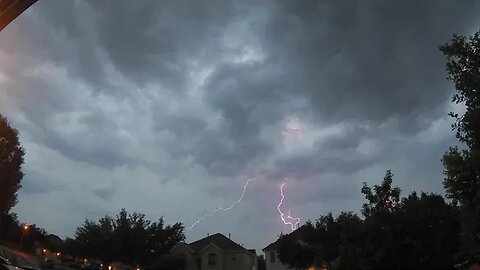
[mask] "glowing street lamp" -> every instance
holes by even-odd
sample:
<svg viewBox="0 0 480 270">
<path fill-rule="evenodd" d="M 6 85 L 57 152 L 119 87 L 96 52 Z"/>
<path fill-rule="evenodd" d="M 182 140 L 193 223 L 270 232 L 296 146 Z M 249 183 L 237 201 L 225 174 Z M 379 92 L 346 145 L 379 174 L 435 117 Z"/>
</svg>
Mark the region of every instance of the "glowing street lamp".
<svg viewBox="0 0 480 270">
<path fill-rule="evenodd" d="M 28 224 L 24 224 L 22 227 L 22 232 L 20 242 L 20 248 L 21 250 L 23 246 L 23 242 L 25 234 L 29 229 L 29 225 Z"/>
</svg>

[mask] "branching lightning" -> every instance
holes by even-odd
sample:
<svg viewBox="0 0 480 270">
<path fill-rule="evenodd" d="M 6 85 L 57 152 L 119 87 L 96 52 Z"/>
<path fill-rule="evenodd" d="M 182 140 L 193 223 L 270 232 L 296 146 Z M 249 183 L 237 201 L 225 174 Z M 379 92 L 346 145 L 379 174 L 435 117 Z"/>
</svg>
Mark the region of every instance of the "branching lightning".
<svg viewBox="0 0 480 270">
<path fill-rule="evenodd" d="M 284 193 L 283 188 L 286 184 L 286 182 L 283 182 L 280 188 L 280 192 L 281 198 L 279 203 L 277 207 L 277 209 L 280 215 L 280 217 L 282 221 L 285 225 L 290 225 L 293 232 L 295 230 L 299 227 L 300 222 L 300 218 L 298 217 L 292 217 L 289 209 L 286 218 L 285 215 L 282 211 L 281 208 L 283 204 L 285 197 Z"/>
<path fill-rule="evenodd" d="M 215 216 L 217 213 L 231 210 L 234 207 L 242 201 L 249 183 L 255 179 L 253 178 L 249 178 L 251 179 L 248 179 L 243 187 L 243 190 L 240 197 L 237 201 L 232 202 L 228 207 L 223 207 L 221 206 L 208 213 L 205 214 L 198 219 L 190 226 L 186 228 L 186 230 L 190 230 L 194 228 L 194 227 L 206 218 Z"/>
</svg>

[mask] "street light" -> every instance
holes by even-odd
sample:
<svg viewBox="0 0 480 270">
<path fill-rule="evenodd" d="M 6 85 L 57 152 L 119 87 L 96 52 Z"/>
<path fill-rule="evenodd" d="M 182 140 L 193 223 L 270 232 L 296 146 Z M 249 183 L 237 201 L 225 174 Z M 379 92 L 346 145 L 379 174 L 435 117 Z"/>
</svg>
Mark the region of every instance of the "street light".
<svg viewBox="0 0 480 270">
<path fill-rule="evenodd" d="M 21 227 L 23 228 L 20 241 L 20 250 L 22 250 L 24 237 L 29 228 L 29 225 L 27 224 L 25 224 Z"/>
</svg>

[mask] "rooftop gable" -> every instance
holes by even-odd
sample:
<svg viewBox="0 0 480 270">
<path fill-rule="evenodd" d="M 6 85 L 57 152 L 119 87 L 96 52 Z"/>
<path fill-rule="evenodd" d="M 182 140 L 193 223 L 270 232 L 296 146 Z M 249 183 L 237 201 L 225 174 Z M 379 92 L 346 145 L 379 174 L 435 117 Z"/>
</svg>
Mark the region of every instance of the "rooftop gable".
<svg viewBox="0 0 480 270">
<path fill-rule="evenodd" d="M 215 234 L 214 234 L 194 242 L 190 243 L 189 246 L 194 252 L 199 252 L 211 244 L 215 245 L 218 248 L 226 252 L 239 251 L 248 252 L 248 250 L 226 237 L 222 234 L 221 233 L 217 233 Z"/>
<path fill-rule="evenodd" d="M 299 241 L 301 241 L 307 237 L 309 227 L 304 225 L 294 231 L 289 234 L 288 235 L 288 236 L 298 240 Z M 279 239 L 278 239 L 274 242 L 269 244 L 269 245 L 262 249 L 262 251 L 277 251 L 279 247 Z"/>
</svg>

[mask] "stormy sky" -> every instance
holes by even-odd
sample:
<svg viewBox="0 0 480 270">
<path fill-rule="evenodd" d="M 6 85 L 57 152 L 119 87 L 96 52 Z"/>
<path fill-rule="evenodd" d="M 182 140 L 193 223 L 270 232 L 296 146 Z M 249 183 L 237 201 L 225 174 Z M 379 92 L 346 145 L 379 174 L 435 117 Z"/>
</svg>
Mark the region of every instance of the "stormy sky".
<svg viewBox="0 0 480 270">
<path fill-rule="evenodd" d="M 22 221 L 37 224 L 62 237 L 71 236 L 85 218 L 96 219 L 107 214 L 113 215 L 123 208 L 144 213 L 152 220 L 163 216 L 167 222 L 183 222 L 187 227 L 205 213 L 238 200 L 247 179 L 254 177 L 247 187 L 243 201 L 230 211 L 204 220 L 186 233 L 188 242 L 219 231 L 248 248 L 263 248 L 289 227 L 282 224 L 276 208 L 280 200 L 279 187 L 286 180 L 284 207 L 303 221 L 331 212 L 346 210 L 358 212 L 363 201 L 360 191 L 362 180 L 377 185 L 388 168 L 394 171 L 394 182 L 405 194 L 413 190 L 443 193 L 441 155 L 449 146 L 458 144 L 450 125 L 449 110 L 463 110 L 450 104 L 454 86 L 446 80 L 444 59 L 437 46 L 449 41 L 453 33 L 469 35 L 480 29 L 480 1 L 101 1 L 82 1 L 40 0 L 0 33 L 0 110 L 19 130 L 26 151 L 25 174 L 18 204 L 14 209 Z"/>
</svg>

